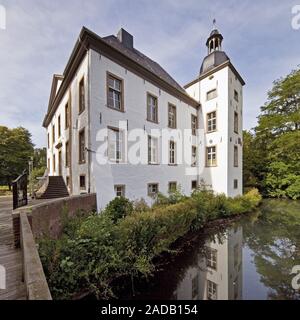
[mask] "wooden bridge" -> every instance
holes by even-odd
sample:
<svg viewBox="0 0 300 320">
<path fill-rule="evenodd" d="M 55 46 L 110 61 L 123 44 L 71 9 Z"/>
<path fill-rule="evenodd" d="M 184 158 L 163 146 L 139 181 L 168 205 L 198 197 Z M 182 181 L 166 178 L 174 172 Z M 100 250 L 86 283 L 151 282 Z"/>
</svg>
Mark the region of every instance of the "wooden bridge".
<svg viewBox="0 0 300 320">
<path fill-rule="evenodd" d="M 21 249 L 16 249 L 14 246 L 13 234 L 12 225 L 12 215 L 13 204 L 12 197 L 0 197 L 0 265 L 4 266 L 6 273 L 6 290 L 0 290 L 0 300 L 26 300 L 26 292 L 25 285 L 22 278 L 23 271 L 22 258 L 22 254 Z"/>
</svg>

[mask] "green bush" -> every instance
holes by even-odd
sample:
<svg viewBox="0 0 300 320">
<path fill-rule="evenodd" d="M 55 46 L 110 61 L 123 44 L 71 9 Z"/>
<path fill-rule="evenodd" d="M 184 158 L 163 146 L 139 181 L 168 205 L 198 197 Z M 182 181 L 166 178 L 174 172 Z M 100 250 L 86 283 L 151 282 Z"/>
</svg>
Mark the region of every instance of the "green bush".
<svg viewBox="0 0 300 320">
<path fill-rule="evenodd" d="M 261 197 L 257 190 L 252 190 L 244 196 L 233 199 L 205 190 L 198 190 L 189 198 L 181 198 L 179 203 L 155 206 L 151 209 L 146 209 L 144 202 L 141 206 L 135 204 L 136 211 L 133 211 L 133 204 L 125 198 L 117 198 L 110 203 L 101 215 L 93 214 L 88 217 L 78 216 L 69 220 L 64 229 L 64 235 L 57 241 L 45 239 L 39 243 L 40 255 L 52 294 L 55 299 L 71 299 L 77 294 L 88 292 L 100 299 L 106 299 L 114 297 L 116 291 L 112 287 L 112 281 L 122 276 L 134 278 L 143 276 L 148 277 L 155 269 L 153 258 L 170 249 L 170 245 L 193 229 L 198 229 L 210 221 L 215 219 L 243 213 L 253 210 L 261 202 Z"/>
<path fill-rule="evenodd" d="M 115 222 L 119 220 L 120 219 L 125 217 L 133 212 L 133 203 L 127 199 L 123 197 L 117 197 L 109 203 L 105 210 L 106 213 L 111 216 L 111 217 Z"/>
</svg>

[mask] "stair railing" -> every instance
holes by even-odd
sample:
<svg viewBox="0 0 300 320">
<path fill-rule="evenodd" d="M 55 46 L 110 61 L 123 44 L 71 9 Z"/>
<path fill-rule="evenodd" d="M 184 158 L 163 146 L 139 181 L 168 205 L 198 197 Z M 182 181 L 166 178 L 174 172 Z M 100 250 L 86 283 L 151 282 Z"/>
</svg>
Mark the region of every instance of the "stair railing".
<svg viewBox="0 0 300 320">
<path fill-rule="evenodd" d="M 39 179 L 37 190 L 35 193 L 35 197 L 38 198 L 43 194 L 44 194 L 48 187 L 49 183 L 49 171 L 50 170 L 46 169 L 44 174 L 43 177 L 39 178 L 38 181 Z"/>
</svg>

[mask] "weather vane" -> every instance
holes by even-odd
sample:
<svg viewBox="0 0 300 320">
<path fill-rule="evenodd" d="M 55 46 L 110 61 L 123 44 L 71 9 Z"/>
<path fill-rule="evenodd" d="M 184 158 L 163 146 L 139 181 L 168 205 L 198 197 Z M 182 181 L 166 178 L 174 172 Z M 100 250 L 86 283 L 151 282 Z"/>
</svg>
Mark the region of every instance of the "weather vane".
<svg viewBox="0 0 300 320">
<path fill-rule="evenodd" d="M 216 19 L 214 17 L 213 22 L 213 28 L 216 28 Z"/>
</svg>

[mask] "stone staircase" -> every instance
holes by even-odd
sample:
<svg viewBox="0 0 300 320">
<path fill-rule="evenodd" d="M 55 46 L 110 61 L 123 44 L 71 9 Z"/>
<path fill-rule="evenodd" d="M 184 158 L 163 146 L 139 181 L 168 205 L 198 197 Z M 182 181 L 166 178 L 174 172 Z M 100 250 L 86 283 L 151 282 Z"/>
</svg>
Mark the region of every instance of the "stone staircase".
<svg viewBox="0 0 300 320">
<path fill-rule="evenodd" d="M 69 193 L 65 183 L 63 177 L 59 176 L 49 176 L 48 179 L 48 184 L 46 189 L 44 193 L 40 196 L 39 195 L 39 199 L 52 199 L 69 197 Z"/>
</svg>

